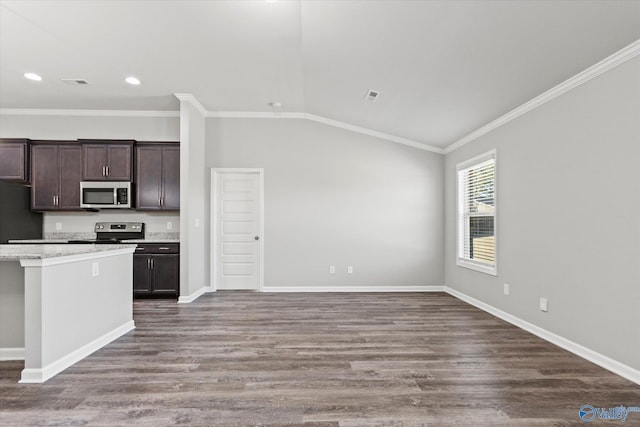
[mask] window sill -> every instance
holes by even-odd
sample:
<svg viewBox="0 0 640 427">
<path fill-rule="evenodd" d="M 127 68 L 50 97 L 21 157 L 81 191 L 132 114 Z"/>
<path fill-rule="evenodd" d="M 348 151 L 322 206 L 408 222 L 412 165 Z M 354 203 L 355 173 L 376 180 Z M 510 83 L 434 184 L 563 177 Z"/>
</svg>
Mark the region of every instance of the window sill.
<svg viewBox="0 0 640 427">
<path fill-rule="evenodd" d="M 493 276 L 497 276 L 497 266 L 490 266 L 476 263 L 462 259 L 458 258 L 456 264 L 461 267 L 467 268 L 473 270 Z"/>
</svg>

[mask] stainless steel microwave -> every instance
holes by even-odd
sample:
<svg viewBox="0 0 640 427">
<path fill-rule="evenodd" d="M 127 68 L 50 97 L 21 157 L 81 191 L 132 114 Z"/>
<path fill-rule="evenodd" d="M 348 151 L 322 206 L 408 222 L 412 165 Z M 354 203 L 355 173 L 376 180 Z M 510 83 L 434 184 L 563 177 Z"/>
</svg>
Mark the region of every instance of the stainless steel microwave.
<svg viewBox="0 0 640 427">
<path fill-rule="evenodd" d="M 80 185 L 81 207 L 94 209 L 117 208 L 131 208 L 131 182 L 107 181 L 94 182 L 82 181 Z"/>
</svg>

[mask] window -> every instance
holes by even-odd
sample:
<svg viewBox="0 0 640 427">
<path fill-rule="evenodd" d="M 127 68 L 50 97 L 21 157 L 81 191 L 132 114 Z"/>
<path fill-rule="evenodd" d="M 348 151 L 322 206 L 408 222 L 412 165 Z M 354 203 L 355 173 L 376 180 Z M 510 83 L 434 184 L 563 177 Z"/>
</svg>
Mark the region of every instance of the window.
<svg viewBox="0 0 640 427">
<path fill-rule="evenodd" d="M 457 265 L 469 268 L 497 276 L 496 237 L 496 154 L 495 150 L 457 165 L 457 184 L 458 200 L 457 211 L 458 217 L 457 222 L 458 226 Z"/>
</svg>

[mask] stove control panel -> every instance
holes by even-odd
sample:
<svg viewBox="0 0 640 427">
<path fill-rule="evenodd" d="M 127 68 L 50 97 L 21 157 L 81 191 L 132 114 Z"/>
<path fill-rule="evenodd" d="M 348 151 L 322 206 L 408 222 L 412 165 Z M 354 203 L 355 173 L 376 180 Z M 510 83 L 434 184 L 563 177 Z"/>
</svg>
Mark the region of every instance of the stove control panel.
<svg viewBox="0 0 640 427">
<path fill-rule="evenodd" d="M 105 233 L 116 232 L 122 233 L 123 232 L 127 232 L 138 233 L 143 232 L 144 228 L 144 223 L 138 222 L 122 222 L 118 223 L 112 222 L 98 222 L 95 226 L 95 232 Z"/>
</svg>

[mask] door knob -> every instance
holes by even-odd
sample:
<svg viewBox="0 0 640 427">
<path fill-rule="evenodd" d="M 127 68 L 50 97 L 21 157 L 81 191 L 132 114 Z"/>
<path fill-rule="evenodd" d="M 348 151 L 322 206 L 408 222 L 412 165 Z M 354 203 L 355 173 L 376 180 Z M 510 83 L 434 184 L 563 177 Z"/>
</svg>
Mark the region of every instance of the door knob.
<svg viewBox="0 0 640 427">
<path fill-rule="evenodd" d="M 254 240 L 258 241 L 256 240 L 259 240 L 259 236 L 255 236 L 254 239 Z"/>
</svg>

